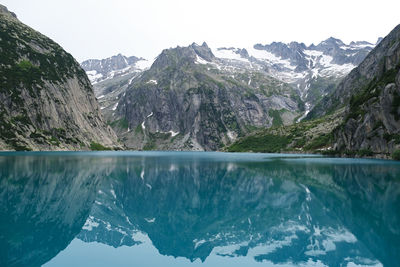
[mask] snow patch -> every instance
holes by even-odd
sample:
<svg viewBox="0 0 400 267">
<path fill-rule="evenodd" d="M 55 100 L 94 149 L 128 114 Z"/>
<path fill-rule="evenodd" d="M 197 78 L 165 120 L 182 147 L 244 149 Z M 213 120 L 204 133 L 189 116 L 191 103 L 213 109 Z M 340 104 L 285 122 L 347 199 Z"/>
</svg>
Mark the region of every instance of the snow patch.
<svg viewBox="0 0 400 267">
<path fill-rule="evenodd" d="M 99 80 L 104 77 L 103 76 L 101 73 L 97 73 L 97 71 L 95 70 L 90 70 L 92 71 L 87 71 L 86 73 L 91 83 L 94 84 Z"/>
<path fill-rule="evenodd" d="M 304 253 L 307 255 L 312 256 L 326 255 L 327 252 L 334 251 L 336 250 L 336 243 L 342 243 L 340 242 L 351 243 L 356 243 L 357 241 L 356 237 L 351 233 L 345 229 L 341 229 L 335 230 L 331 228 L 326 228 L 320 229 L 318 228 L 313 235 L 316 237 L 313 243 L 307 246 L 308 250 Z"/>
<path fill-rule="evenodd" d="M 89 217 L 86 221 L 83 227 L 81 228 L 88 231 L 92 231 L 94 227 L 95 228 L 99 226 L 99 223 L 94 221 L 94 217 L 93 216 L 89 216 Z"/>
<path fill-rule="evenodd" d="M 203 239 L 198 241 L 196 238 L 194 241 L 193 239 L 193 243 L 196 245 L 194 245 L 194 249 L 198 249 L 196 248 L 203 244 L 206 243 L 206 240 Z"/>
<path fill-rule="evenodd" d="M 119 103 L 118 102 L 113 106 L 112 110 L 115 111 L 117 108 Z"/>
<path fill-rule="evenodd" d="M 253 48 L 248 48 L 247 50 L 250 56 L 252 56 L 255 58 L 260 60 L 269 62 L 274 65 L 280 65 L 286 68 L 291 70 L 295 70 L 296 66 L 292 66 L 289 60 L 287 59 L 282 59 L 281 57 L 277 57 L 277 56 L 265 50 L 261 50 Z"/>
<path fill-rule="evenodd" d="M 156 219 L 157 218 L 149 218 L 151 219 L 147 218 L 143 218 L 149 223 L 154 223 Z"/>
<path fill-rule="evenodd" d="M 209 62 L 202 58 L 197 55 L 196 56 L 195 64 L 208 64 Z"/>
<path fill-rule="evenodd" d="M 157 80 L 150 80 L 145 84 L 153 84 L 157 85 L 158 84 Z"/>
<path fill-rule="evenodd" d="M 237 53 L 238 49 L 230 48 L 231 49 L 223 48 L 219 48 L 215 49 L 212 49 L 213 54 L 217 57 L 219 58 L 226 59 L 241 61 L 249 63 L 248 62 L 250 61 L 248 59 L 241 57 L 241 55 Z"/>
<path fill-rule="evenodd" d="M 144 59 L 142 59 L 140 60 L 135 63 L 135 67 L 140 70 L 142 70 L 142 71 L 150 68 L 153 63 L 153 61 L 151 61 Z"/>
<path fill-rule="evenodd" d="M 179 132 L 175 132 L 172 130 L 170 130 L 169 133 L 171 133 L 172 138 L 173 137 L 179 134 Z"/>
</svg>

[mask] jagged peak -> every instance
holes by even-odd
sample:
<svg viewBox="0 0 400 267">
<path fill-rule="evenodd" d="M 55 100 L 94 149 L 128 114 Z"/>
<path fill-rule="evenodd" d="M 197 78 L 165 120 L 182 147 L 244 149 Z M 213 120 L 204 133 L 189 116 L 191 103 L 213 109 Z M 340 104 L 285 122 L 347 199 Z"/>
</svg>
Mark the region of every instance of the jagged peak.
<svg viewBox="0 0 400 267">
<path fill-rule="evenodd" d="M 118 54 L 110 56 L 106 58 L 98 59 L 88 59 L 81 62 L 81 64 L 87 63 L 88 62 L 105 61 L 111 60 L 117 58 L 131 59 L 138 60 L 146 60 L 146 59 L 142 57 L 130 56 L 126 56 L 121 53 L 118 53 Z"/>
<path fill-rule="evenodd" d="M 352 45 L 374 45 L 366 41 L 353 41 L 349 44 Z"/>
<path fill-rule="evenodd" d="M 344 43 L 339 39 L 333 37 L 329 37 L 329 38 L 321 42 L 319 45 L 329 44 L 340 45 L 344 45 Z"/>
<path fill-rule="evenodd" d="M 201 46 L 195 42 L 194 42 L 189 46 L 192 47 L 198 47 L 209 48 L 209 47 L 205 41 L 204 41 Z"/>
<path fill-rule="evenodd" d="M 5 6 L 0 4 L 0 14 L 2 14 L 10 16 L 16 19 L 17 19 L 17 18 L 16 14 L 8 10 L 9 9 Z"/>
</svg>

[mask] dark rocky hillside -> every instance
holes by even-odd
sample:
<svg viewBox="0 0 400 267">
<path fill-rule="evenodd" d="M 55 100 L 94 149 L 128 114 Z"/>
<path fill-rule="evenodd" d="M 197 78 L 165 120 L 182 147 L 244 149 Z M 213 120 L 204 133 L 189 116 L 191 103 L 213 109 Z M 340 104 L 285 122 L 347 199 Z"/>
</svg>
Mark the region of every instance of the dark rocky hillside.
<svg viewBox="0 0 400 267">
<path fill-rule="evenodd" d="M 90 83 L 84 71 L 71 55 L 66 52 L 57 44 L 45 36 L 25 25 L 16 18 L 15 14 L 8 11 L 6 7 L 0 5 L 0 149 L 11 150 L 75 150 L 117 145 L 116 136 L 111 128 L 107 126 L 103 120 Z"/>
</svg>

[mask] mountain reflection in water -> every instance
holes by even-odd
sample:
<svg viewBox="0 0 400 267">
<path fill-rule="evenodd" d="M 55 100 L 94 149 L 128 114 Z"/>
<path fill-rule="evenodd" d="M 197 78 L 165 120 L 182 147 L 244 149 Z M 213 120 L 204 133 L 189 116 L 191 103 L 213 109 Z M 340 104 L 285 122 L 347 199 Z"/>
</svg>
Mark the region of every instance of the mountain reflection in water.
<svg viewBox="0 0 400 267">
<path fill-rule="evenodd" d="M 174 256 L 162 266 L 174 266 L 178 259 L 185 258 L 184 265 L 198 265 L 211 266 L 211 259 L 218 256 L 227 267 L 232 261 L 246 259 L 248 264 L 303 266 L 313 265 L 320 266 L 373 265 L 398 266 L 400 259 L 400 164 L 391 161 L 289 157 L 264 154 L 243 154 L 167 152 L 137 153 L 77 153 L 5 154 L 0 155 L 1 180 L 0 195 L 1 206 L 0 225 L 1 266 L 39 266 L 47 262 L 46 266 L 68 266 L 71 260 L 90 266 L 71 252 L 79 239 L 87 244 L 102 243 L 116 251 L 131 247 L 129 263 L 134 265 L 136 260 L 145 257 L 134 251 L 144 245 L 156 248 L 158 256 Z"/>
</svg>

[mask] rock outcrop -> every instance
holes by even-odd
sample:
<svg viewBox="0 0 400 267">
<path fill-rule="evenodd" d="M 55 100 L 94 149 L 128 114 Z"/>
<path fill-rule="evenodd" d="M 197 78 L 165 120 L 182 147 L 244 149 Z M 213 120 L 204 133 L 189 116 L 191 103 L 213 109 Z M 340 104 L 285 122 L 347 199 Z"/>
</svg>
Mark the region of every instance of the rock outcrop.
<svg viewBox="0 0 400 267">
<path fill-rule="evenodd" d="M 104 122 L 94 95 L 92 86 L 84 71 L 71 55 L 66 52 L 57 44 L 45 36 L 20 22 L 13 13 L 9 12 L 6 7 L 1 6 L 0 13 L 0 149 L 11 150 L 72 150 L 87 149 L 91 144 L 96 143 L 106 146 L 118 146 L 115 132 Z"/>
<path fill-rule="evenodd" d="M 377 46 L 357 68 L 348 75 L 338 87 L 329 103 L 348 103 L 343 124 L 335 133 L 334 149 L 341 151 L 363 151 L 383 157 L 389 156 L 394 150 L 400 148 L 400 24 L 386 37 Z"/>
</svg>

